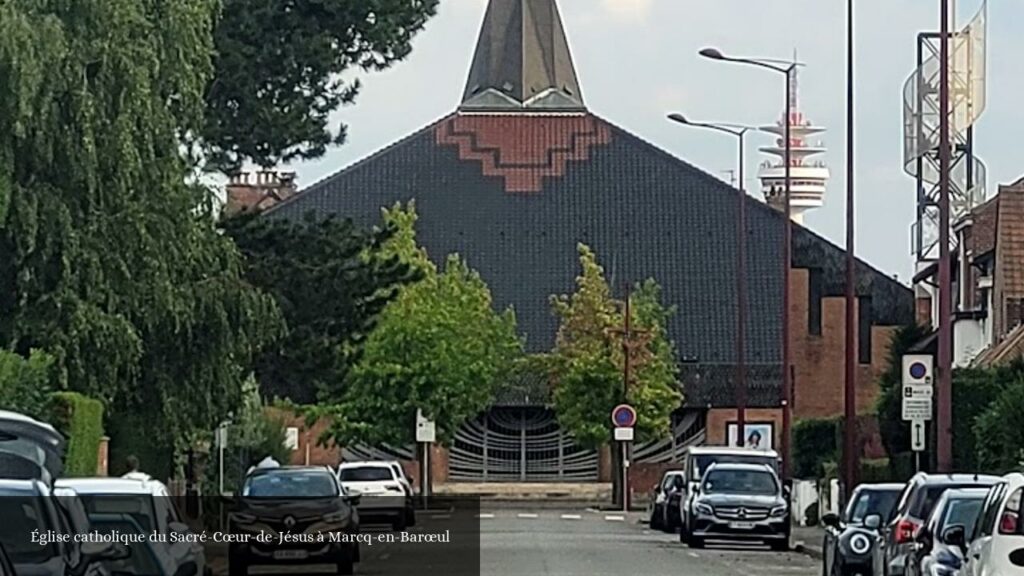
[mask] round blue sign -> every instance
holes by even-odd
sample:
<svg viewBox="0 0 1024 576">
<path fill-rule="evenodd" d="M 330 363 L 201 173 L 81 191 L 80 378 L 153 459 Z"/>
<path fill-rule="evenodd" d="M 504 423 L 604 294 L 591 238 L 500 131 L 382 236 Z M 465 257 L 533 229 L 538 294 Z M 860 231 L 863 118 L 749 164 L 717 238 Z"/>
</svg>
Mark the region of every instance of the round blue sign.
<svg viewBox="0 0 1024 576">
<path fill-rule="evenodd" d="M 927 369 L 926 365 L 920 362 L 915 362 L 911 364 L 909 370 L 910 376 L 915 379 L 919 380 L 925 377 L 927 373 Z"/>
<path fill-rule="evenodd" d="M 612 419 L 614 426 L 622 428 L 626 428 L 634 426 L 636 419 L 636 412 L 630 405 L 622 404 L 613 409 L 612 414 Z"/>
</svg>

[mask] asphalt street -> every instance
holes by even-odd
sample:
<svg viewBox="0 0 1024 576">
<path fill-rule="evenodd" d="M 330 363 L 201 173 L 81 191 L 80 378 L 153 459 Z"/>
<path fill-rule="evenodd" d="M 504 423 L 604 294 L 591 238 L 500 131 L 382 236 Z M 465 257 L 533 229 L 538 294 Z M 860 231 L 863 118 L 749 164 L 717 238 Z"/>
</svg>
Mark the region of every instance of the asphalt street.
<svg viewBox="0 0 1024 576">
<path fill-rule="evenodd" d="M 679 542 L 677 536 L 652 531 L 636 521 L 636 516 L 592 511 L 520 510 L 501 510 L 479 514 L 479 551 L 465 540 L 459 541 L 458 533 L 465 534 L 465 526 L 441 513 L 437 519 L 423 515 L 418 526 L 409 530 L 409 534 L 440 533 L 454 527 L 452 543 L 413 545 L 398 543 L 379 543 L 362 547 L 363 560 L 356 568 L 356 575 L 375 576 L 659 576 L 808 576 L 821 574 L 820 561 L 797 553 L 776 553 L 765 547 L 710 543 L 706 549 L 692 550 Z M 313 573 L 321 570 L 256 568 L 251 573 Z"/>
</svg>

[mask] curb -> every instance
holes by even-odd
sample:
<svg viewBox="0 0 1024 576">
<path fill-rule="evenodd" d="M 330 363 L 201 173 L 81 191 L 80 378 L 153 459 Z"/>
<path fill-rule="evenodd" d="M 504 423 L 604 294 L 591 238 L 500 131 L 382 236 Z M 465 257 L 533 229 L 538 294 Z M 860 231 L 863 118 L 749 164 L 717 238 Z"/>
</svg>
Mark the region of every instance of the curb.
<svg viewBox="0 0 1024 576">
<path fill-rule="evenodd" d="M 796 542 L 793 547 L 793 551 L 817 559 L 823 559 L 823 550 L 819 548 L 807 545 L 803 542 Z"/>
</svg>

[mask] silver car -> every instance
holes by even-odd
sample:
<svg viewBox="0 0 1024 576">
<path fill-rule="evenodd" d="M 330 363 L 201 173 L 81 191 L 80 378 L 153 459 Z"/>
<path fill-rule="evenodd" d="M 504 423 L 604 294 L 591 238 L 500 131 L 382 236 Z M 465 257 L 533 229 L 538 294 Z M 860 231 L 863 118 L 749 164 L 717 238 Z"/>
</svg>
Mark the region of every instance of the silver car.
<svg viewBox="0 0 1024 576">
<path fill-rule="evenodd" d="M 690 505 L 682 511 L 682 526 L 679 539 L 693 548 L 702 548 L 707 539 L 722 540 L 762 541 L 776 550 L 788 550 L 790 537 L 790 509 L 783 486 L 773 468 L 767 465 L 753 464 L 714 464 L 707 469 Z"/>
</svg>

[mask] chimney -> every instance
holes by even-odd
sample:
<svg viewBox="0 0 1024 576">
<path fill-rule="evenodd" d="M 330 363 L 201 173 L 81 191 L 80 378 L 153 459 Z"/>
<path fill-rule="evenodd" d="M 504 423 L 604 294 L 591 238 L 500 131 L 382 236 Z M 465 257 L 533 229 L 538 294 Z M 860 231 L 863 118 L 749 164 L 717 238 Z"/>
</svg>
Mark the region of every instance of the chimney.
<svg viewBox="0 0 1024 576">
<path fill-rule="evenodd" d="M 224 215 L 229 217 L 242 212 L 260 212 L 277 204 L 294 195 L 297 191 L 295 172 L 280 172 L 272 170 L 261 170 L 252 173 L 243 171 L 232 175 L 226 188 L 227 196 L 227 202 L 224 209 Z"/>
</svg>

